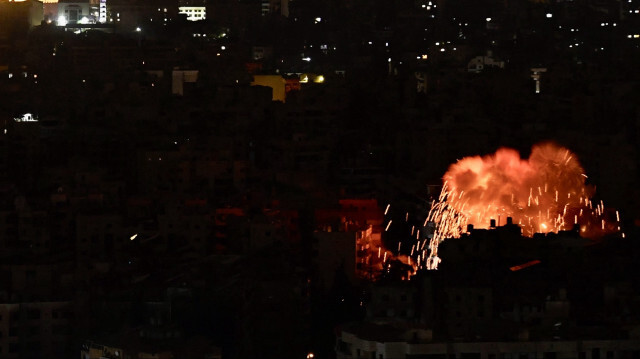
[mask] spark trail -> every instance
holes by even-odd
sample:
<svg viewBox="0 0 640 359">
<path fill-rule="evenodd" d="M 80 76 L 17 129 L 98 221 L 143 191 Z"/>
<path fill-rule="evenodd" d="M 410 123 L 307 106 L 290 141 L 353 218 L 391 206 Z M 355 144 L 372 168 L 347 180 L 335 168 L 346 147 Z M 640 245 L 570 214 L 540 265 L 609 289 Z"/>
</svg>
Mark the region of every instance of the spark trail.
<svg viewBox="0 0 640 359">
<path fill-rule="evenodd" d="M 586 175 L 576 156 L 567 149 L 551 143 L 543 143 L 533 147 L 530 159 L 522 159 L 517 151 L 507 148 L 501 148 L 493 155 L 467 157 L 450 166 L 443 178 L 444 184 L 438 199 L 434 201 L 424 223 L 425 227 L 431 224 L 433 233 L 428 245 L 428 257 L 422 256 L 424 266 L 428 269 L 436 269 L 441 260 L 438 256 L 438 245 L 447 238 L 457 238 L 466 232 L 467 225 L 471 224 L 476 228 L 488 228 L 492 219 L 504 223 L 509 216 L 521 227 L 523 235 L 531 237 L 536 233 L 556 232 L 580 226 L 581 235 L 587 237 L 597 237 L 620 230 L 620 218 L 616 211 L 615 220 L 608 220 L 603 202 L 593 203 L 591 199 L 595 191 L 593 187 L 586 184 Z"/>
</svg>

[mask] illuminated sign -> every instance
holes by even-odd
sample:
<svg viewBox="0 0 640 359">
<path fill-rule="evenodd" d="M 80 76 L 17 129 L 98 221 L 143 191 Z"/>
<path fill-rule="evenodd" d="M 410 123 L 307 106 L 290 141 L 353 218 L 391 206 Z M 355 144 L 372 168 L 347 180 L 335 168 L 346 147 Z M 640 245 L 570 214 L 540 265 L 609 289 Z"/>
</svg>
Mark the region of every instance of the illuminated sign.
<svg viewBox="0 0 640 359">
<path fill-rule="evenodd" d="M 14 118 L 15 122 L 38 122 L 38 118 L 30 113 L 26 113 L 19 117 Z"/>
</svg>

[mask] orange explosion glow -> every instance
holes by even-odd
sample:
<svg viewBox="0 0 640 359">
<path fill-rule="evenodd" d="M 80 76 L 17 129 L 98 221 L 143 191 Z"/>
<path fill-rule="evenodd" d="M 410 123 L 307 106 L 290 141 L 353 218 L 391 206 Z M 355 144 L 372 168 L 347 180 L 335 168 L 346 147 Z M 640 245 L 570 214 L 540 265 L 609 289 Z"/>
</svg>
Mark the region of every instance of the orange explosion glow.
<svg viewBox="0 0 640 359">
<path fill-rule="evenodd" d="M 464 158 L 451 166 L 443 178 L 444 184 L 440 197 L 434 202 L 425 222 L 425 226 L 432 222 L 434 229 L 429 245 L 429 257 L 424 261 L 427 269 L 435 269 L 440 260 L 437 256 L 437 245 L 445 239 L 458 237 L 465 232 L 468 224 L 472 224 L 475 228 L 488 228 L 492 219 L 499 225 L 504 224 L 509 216 L 515 224 L 519 224 L 525 237 L 538 232 L 545 233 L 571 229 L 579 225 L 581 234 L 586 237 L 596 237 L 614 231 L 620 231 L 618 212 L 613 221 L 607 219 L 603 202 L 592 203 L 591 198 L 595 190 L 585 183 L 587 177 L 574 154 L 567 149 L 550 143 L 533 146 L 530 159 L 521 159 L 519 153 L 513 149 L 501 148 L 494 154 L 482 157 L 478 156 Z"/>
</svg>

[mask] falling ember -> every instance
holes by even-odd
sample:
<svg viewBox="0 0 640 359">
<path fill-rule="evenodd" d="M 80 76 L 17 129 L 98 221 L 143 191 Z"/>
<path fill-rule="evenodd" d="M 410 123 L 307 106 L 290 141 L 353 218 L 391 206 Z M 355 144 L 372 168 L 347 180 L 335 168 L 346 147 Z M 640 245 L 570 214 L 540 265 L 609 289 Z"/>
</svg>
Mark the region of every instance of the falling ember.
<svg viewBox="0 0 640 359">
<path fill-rule="evenodd" d="M 390 205 L 389 203 L 386 207 L 385 212 L 384 210 L 384 215 L 387 215 L 388 212 L 390 207 Z"/>
<path fill-rule="evenodd" d="M 575 225 L 580 225 L 584 236 L 597 237 L 614 230 L 605 219 L 604 205 L 601 200 L 594 213 L 590 198 L 595 190 L 585 183 L 587 177 L 575 155 L 568 150 L 551 143 L 545 143 L 533 146 L 530 159 L 522 159 L 516 150 L 501 147 L 495 154 L 482 157 L 476 156 L 464 158 L 451 165 L 443 177 L 444 183 L 439 199 L 433 202 L 425 223 L 433 223 L 435 227 L 429 247 L 429 259 L 423 258 L 430 268 L 437 269 L 437 245 L 447 238 L 456 238 L 466 231 L 466 226 L 471 224 L 476 228 L 489 228 L 491 220 L 510 216 L 515 224 L 519 222 L 524 236 L 532 236 L 537 232 L 557 232 L 563 230 L 569 230 Z"/>
<path fill-rule="evenodd" d="M 389 227 L 390 228 L 392 221 L 393 220 L 390 220 L 387 225 L 385 229 L 385 231 L 388 231 Z"/>
</svg>

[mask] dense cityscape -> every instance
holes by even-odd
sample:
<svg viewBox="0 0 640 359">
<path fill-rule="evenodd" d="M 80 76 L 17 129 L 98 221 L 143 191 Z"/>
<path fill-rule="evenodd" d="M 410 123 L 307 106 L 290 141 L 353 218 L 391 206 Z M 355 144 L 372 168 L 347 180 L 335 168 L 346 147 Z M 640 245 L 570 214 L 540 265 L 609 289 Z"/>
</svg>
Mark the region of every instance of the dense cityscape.
<svg viewBox="0 0 640 359">
<path fill-rule="evenodd" d="M 634 270 L 640 257 L 640 170 L 640 0 L 0 0 L 0 358 L 163 359 L 167 358 L 502 359 L 640 359 L 640 281 Z"/>
</svg>

